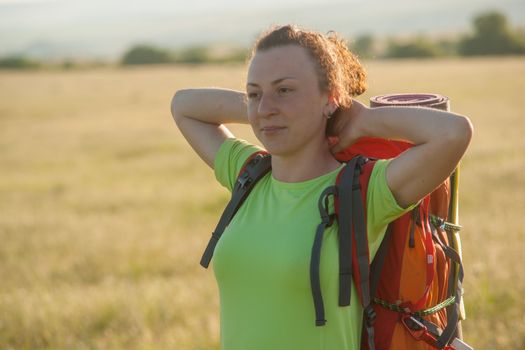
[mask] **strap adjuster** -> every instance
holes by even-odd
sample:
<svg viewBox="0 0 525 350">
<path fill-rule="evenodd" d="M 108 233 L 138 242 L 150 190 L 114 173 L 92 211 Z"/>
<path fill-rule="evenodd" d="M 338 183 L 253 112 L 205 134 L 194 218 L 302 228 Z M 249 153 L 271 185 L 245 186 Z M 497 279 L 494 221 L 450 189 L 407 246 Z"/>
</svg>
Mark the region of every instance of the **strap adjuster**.
<svg viewBox="0 0 525 350">
<path fill-rule="evenodd" d="M 316 326 L 324 326 L 326 323 L 327 322 L 326 319 L 316 319 Z"/>
<path fill-rule="evenodd" d="M 215 231 L 213 231 L 211 235 L 210 240 L 217 241 L 220 239 L 220 236 L 217 235 Z"/>
<path fill-rule="evenodd" d="M 376 319 L 377 315 L 377 314 L 372 305 L 370 303 L 364 310 L 365 319 L 368 327 L 372 327 Z"/>
<path fill-rule="evenodd" d="M 241 188 L 245 188 L 252 180 L 250 176 L 249 175 L 248 171 L 246 171 L 240 176 L 239 177 L 237 181 L 240 185 Z"/>
</svg>

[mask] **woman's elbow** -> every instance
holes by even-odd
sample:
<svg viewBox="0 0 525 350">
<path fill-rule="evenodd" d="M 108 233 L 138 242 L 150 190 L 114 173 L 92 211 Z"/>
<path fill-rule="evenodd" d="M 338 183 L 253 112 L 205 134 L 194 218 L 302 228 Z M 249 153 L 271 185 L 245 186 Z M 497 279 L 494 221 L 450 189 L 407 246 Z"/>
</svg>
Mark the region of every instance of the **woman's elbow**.
<svg viewBox="0 0 525 350">
<path fill-rule="evenodd" d="M 471 141 L 473 136 L 474 131 L 474 127 L 471 121 L 468 117 L 464 116 L 462 116 L 458 119 L 460 119 L 460 126 L 458 129 L 460 135 L 457 137 L 459 137 L 459 141 L 460 143 L 465 145 L 465 149 L 467 148 Z"/>
<path fill-rule="evenodd" d="M 185 90 L 177 90 L 174 94 L 171 100 L 171 112 L 172 116 L 177 123 L 177 120 L 181 118 L 183 113 L 181 111 L 182 101 L 184 93 Z"/>
<path fill-rule="evenodd" d="M 175 120 L 183 117 L 187 115 L 191 107 L 194 102 L 194 98 L 192 96 L 192 89 L 180 89 L 182 90 L 177 90 L 171 99 L 171 114 Z"/>
<path fill-rule="evenodd" d="M 453 158 L 459 157 L 460 159 L 466 151 L 472 139 L 474 131 L 473 125 L 469 118 L 464 116 L 459 116 L 452 130 L 448 133 L 448 137 L 445 138 L 443 146 L 448 148 L 457 155 Z"/>
</svg>

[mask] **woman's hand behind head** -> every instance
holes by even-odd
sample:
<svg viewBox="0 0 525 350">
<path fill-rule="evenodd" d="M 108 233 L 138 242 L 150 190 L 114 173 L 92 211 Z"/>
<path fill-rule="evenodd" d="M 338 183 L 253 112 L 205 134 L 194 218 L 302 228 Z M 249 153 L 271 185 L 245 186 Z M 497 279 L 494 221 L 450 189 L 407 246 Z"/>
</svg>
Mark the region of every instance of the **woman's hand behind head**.
<svg viewBox="0 0 525 350">
<path fill-rule="evenodd" d="M 369 109 L 366 105 L 354 99 L 353 98 L 350 107 L 339 107 L 328 122 L 326 134 L 331 144 L 331 150 L 333 154 L 337 153 L 355 143 L 360 137 L 364 136 L 364 123 L 366 123 L 366 117 L 364 117 Z"/>
</svg>

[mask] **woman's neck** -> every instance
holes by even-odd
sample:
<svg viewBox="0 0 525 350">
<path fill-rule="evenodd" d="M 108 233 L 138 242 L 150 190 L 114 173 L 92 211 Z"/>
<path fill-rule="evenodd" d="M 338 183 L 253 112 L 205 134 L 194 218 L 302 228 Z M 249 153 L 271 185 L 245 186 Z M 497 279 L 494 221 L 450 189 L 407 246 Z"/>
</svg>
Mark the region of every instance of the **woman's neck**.
<svg viewBox="0 0 525 350">
<path fill-rule="evenodd" d="M 312 179 L 321 176 L 338 168 L 341 164 L 337 161 L 329 150 L 328 146 L 319 148 L 318 148 L 316 153 L 305 149 L 303 152 L 289 156 L 272 155 L 272 174 L 275 179 L 284 182 L 300 182 Z"/>
</svg>

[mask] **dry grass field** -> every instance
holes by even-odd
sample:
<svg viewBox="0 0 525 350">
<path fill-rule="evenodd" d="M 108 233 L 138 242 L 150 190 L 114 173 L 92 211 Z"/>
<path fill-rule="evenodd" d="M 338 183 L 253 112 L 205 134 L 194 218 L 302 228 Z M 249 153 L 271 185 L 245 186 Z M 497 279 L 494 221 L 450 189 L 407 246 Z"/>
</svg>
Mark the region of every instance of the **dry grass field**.
<svg viewBox="0 0 525 350">
<path fill-rule="evenodd" d="M 215 181 L 211 170 L 196 158 L 180 135 L 170 115 L 169 104 L 174 91 L 182 87 L 217 86 L 242 89 L 245 69 L 239 66 L 193 67 L 169 67 L 23 72 L 0 71 L 0 349 L 181 349 L 198 350 L 219 349 L 218 293 L 212 271 L 199 266 L 201 254 L 228 195 Z M 462 232 L 466 272 L 465 297 L 468 319 L 464 324 L 464 338 L 478 349 L 525 349 L 525 258 L 525 225 L 520 221 L 525 210 L 525 119 L 521 106 L 525 88 L 525 58 L 488 58 L 462 60 L 364 62 L 369 74 L 369 91 L 358 99 L 365 102 L 373 95 L 396 92 L 433 92 L 450 96 L 452 110 L 470 117 L 476 127 L 473 142 L 462 163 L 460 221 L 464 228 Z M 253 140 L 247 127 L 234 127 L 239 136 Z"/>
</svg>

